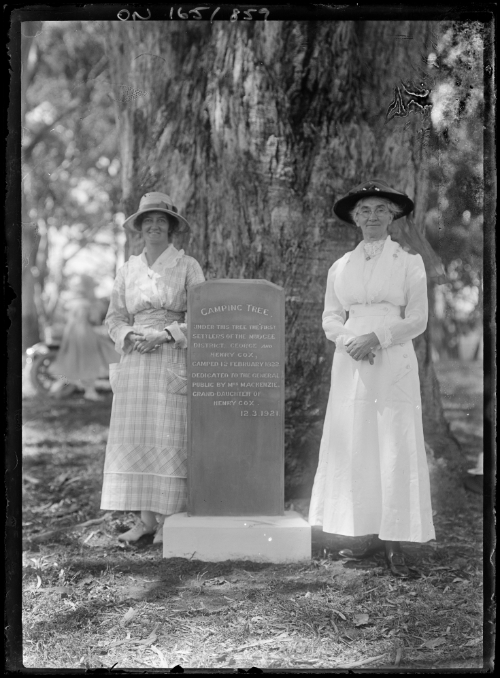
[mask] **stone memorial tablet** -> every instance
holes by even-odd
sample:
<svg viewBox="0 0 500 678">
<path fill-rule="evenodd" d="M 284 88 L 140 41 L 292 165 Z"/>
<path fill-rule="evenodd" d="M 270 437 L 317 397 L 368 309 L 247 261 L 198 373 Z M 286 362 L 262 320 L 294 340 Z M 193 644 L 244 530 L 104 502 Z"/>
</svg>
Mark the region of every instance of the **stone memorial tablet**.
<svg viewBox="0 0 500 678">
<path fill-rule="evenodd" d="M 284 515 L 284 406 L 285 318 L 283 289 L 265 280 L 211 280 L 189 289 L 188 315 L 188 516 L 221 516 Z"/>
</svg>

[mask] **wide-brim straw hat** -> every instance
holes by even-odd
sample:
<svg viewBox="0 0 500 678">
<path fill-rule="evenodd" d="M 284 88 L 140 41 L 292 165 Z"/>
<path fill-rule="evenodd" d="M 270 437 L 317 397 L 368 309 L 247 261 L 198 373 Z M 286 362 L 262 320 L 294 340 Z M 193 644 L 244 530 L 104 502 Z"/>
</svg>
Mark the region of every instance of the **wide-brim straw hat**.
<svg viewBox="0 0 500 678">
<path fill-rule="evenodd" d="M 190 226 L 186 219 L 178 213 L 178 209 L 173 203 L 171 199 L 167 194 L 160 192 L 151 192 L 146 194 L 141 198 L 138 211 L 126 219 L 123 224 L 124 228 L 128 223 L 137 229 L 135 222 L 138 216 L 150 211 L 159 211 L 170 215 L 176 218 L 178 225 L 178 232 L 182 233 L 190 231 Z"/>
<path fill-rule="evenodd" d="M 337 216 L 344 221 L 350 224 L 355 224 L 350 213 L 354 208 L 357 202 L 363 198 L 374 197 L 384 198 L 389 200 L 396 204 L 403 211 L 396 219 L 407 215 L 414 209 L 414 203 L 406 194 L 393 188 L 383 180 L 379 179 L 372 179 L 350 190 L 346 196 L 337 201 L 334 205 L 334 211 Z"/>
</svg>

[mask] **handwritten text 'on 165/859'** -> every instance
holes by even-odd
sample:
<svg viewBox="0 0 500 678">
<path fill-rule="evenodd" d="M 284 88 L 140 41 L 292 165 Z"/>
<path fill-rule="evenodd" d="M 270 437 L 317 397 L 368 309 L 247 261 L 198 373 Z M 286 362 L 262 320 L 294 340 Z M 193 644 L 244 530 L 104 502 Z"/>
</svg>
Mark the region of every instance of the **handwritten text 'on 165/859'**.
<svg viewBox="0 0 500 678">
<path fill-rule="evenodd" d="M 230 22 L 238 21 L 239 15 L 243 12 L 242 20 L 251 21 L 261 17 L 254 17 L 252 13 L 263 15 L 263 20 L 266 21 L 270 13 L 267 8 L 251 8 L 244 10 L 234 8 L 229 18 Z M 174 7 L 170 7 L 169 19 L 181 19 L 186 20 L 190 19 L 199 21 L 204 18 L 201 12 L 213 8 L 207 7 L 197 7 L 186 12 L 182 11 L 182 7 L 177 8 L 174 14 Z M 135 10 L 132 14 L 128 9 L 123 9 L 118 12 L 117 17 L 120 21 L 128 21 L 131 17 L 133 21 L 139 20 L 143 21 L 151 19 L 151 13 L 149 9 L 141 10 L 147 12 L 149 16 L 142 16 Z M 209 20 L 212 22 L 218 12 L 220 11 L 221 7 L 217 7 L 212 13 Z M 223 8 L 230 11 L 232 8 Z"/>
</svg>

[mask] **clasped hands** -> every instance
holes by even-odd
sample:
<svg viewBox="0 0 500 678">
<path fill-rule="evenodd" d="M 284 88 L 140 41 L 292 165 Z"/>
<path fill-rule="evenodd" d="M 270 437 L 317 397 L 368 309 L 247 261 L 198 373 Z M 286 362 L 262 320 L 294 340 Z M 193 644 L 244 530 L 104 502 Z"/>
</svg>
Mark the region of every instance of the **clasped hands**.
<svg viewBox="0 0 500 678">
<path fill-rule="evenodd" d="M 381 344 L 376 334 L 373 331 L 372 333 L 361 335 L 348 340 L 349 344 L 344 342 L 345 349 L 351 358 L 357 361 L 364 360 L 368 360 L 372 366 L 375 358 L 374 349 Z"/>
<path fill-rule="evenodd" d="M 166 331 L 149 330 L 141 332 L 137 331 L 131 332 L 126 336 L 130 346 L 132 344 L 132 349 L 142 354 L 154 351 L 163 343 L 168 342 L 168 336 Z"/>
</svg>

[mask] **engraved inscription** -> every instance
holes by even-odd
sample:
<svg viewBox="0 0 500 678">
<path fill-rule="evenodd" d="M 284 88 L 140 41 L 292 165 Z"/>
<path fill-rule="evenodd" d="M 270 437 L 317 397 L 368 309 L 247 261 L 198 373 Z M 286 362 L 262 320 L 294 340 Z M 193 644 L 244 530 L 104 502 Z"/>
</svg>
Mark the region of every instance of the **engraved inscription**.
<svg viewBox="0 0 500 678">
<path fill-rule="evenodd" d="M 211 280 L 190 289 L 188 307 L 188 412 L 189 512 L 193 515 L 281 515 L 283 510 L 284 458 L 284 290 L 266 281 L 228 280 Z"/>
<path fill-rule="evenodd" d="M 206 353 L 211 361 L 193 360 L 192 367 L 230 367 L 232 372 L 201 372 L 193 371 L 191 385 L 193 398 L 211 398 L 214 407 L 223 407 L 256 406 L 257 400 L 265 396 L 265 389 L 281 389 L 280 361 L 265 359 L 277 348 L 278 328 L 275 323 L 245 322 L 233 321 L 241 314 L 270 317 L 270 309 L 257 303 L 225 304 L 203 307 L 199 311 L 201 316 L 217 315 L 217 323 L 194 322 L 192 326 L 191 345 L 195 356 L 200 352 Z M 240 416 L 279 416 L 279 409 L 259 409 L 245 413 L 240 411 Z M 249 372 L 247 369 L 279 368 L 273 372 Z M 255 400 L 239 400 L 251 397 Z"/>
</svg>

